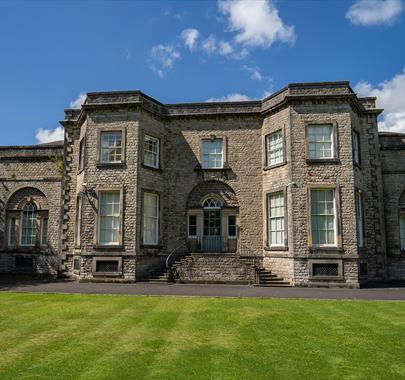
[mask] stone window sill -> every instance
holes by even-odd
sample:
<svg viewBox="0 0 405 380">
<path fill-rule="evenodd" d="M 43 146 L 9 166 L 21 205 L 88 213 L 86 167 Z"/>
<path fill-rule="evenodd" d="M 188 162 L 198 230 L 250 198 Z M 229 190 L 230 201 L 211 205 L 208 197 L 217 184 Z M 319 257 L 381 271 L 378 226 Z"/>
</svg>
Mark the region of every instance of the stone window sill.
<svg viewBox="0 0 405 380">
<path fill-rule="evenodd" d="M 263 167 L 263 170 L 266 171 L 277 168 L 284 166 L 287 164 L 287 161 L 285 161 L 275 164 L 271 165 L 267 165 Z"/>
<path fill-rule="evenodd" d="M 122 273 L 118 272 L 96 272 L 92 274 L 94 275 L 92 276 L 97 277 L 115 277 L 122 276 Z"/>
<path fill-rule="evenodd" d="M 156 167 L 158 168 L 144 164 L 142 164 L 142 167 L 146 169 L 161 173 L 163 172 L 162 168 L 160 167 Z"/>
<path fill-rule="evenodd" d="M 141 244 L 141 246 L 139 247 L 146 249 L 161 249 L 163 248 L 162 245 L 151 245 Z"/>
<path fill-rule="evenodd" d="M 312 164 L 310 165 L 318 164 L 323 165 L 336 164 L 340 164 L 340 160 L 337 158 L 330 158 L 328 159 L 306 159 L 307 164 Z"/>
<path fill-rule="evenodd" d="M 329 252 L 337 253 L 341 253 L 343 252 L 343 248 L 339 247 L 329 246 L 313 246 L 309 247 L 309 249 L 310 252 L 316 252 L 316 253 L 324 251 Z"/>
<path fill-rule="evenodd" d="M 98 162 L 96 165 L 97 168 L 100 169 L 121 169 L 126 168 L 126 162 L 116 163 L 104 163 Z"/>
<path fill-rule="evenodd" d="M 315 281 L 320 280 L 325 280 L 329 281 L 331 280 L 335 280 L 339 281 L 344 280 L 343 276 L 309 276 L 309 280 Z"/>
<path fill-rule="evenodd" d="M 288 246 L 266 246 L 265 245 L 264 250 L 269 251 L 288 251 Z"/>
<path fill-rule="evenodd" d="M 121 245 L 95 245 L 92 247 L 96 250 L 103 251 L 121 251 L 123 250 L 123 246 Z"/>
</svg>

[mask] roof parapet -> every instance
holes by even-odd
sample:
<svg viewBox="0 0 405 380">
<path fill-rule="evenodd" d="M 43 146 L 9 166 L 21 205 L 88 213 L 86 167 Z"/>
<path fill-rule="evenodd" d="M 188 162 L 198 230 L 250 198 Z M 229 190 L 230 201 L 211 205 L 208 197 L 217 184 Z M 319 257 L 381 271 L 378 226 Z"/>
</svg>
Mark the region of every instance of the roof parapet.
<svg viewBox="0 0 405 380">
<path fill-rule="evenodd" d="M 62 124 L 79 122 L 86 111 L 92 109 L 110 107 L 134 107 L 139 106 L 161 117 L 184 116 L 212 115 L 229 114 L 256 114 L 269 111 L 283 104 L 290 99 L 297 97 L 321 97 L 330 98 L 334 97 L 345 98 L 356 103 L 356 107 L 364 112 L 381 112 L 381 110 L 375 110 L 375 103 L 371 101 L 375 98 L 357 98 L 348 81 L 335 81 L 330 82 L 290 83 L 284 88 L 261 100 L 232 102 L 211 102 L 164 104 L 145 94 L 138 90 L 130 91 L 94 92 L 87 93 L 87 98 L 82 106 L 81 110 L 73 109 L 69 109 L 65 110 L 65 120 L 61 122 Z"/>
</svg>

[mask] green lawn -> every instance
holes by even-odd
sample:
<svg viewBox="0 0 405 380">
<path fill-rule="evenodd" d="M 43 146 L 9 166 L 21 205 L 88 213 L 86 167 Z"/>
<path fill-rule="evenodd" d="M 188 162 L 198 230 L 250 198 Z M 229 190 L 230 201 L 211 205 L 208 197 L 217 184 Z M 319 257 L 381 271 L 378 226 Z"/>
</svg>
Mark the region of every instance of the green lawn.
<svg viewBox="0 0 405 380">
<path fill-rule="evenodd" d="M 68 295 L 0 293 L 0 379 L 256 379 L 405 379 L 405 302 L 375 301 L 343 301 L 194 298 L 92 295 Z"/>
</svg>

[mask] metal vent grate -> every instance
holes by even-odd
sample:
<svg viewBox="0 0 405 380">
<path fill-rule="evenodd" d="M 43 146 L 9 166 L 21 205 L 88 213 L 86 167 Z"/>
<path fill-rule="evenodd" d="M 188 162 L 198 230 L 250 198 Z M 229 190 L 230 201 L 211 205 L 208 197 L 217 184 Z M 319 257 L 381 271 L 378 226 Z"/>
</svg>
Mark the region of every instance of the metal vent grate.
<svg viewBox="0 0 405 380">
<path fill-rule="evenodd" d="M 118 272 L 119 262 L 116 260 L 112 260 L 110 261 L 97 261 L 96 264 L 96 272 L 101 273 L 114 272 Z"/>
<path fill-rule="evenodd" d="M 33 266 L 33 259 L 32 257 L 16 256 L 15 259 L 15 267 L 18 268 L 32 268 Z"/>
<path fill-rule="evenodd" d="M 313 270 L 313 276 L 338 276 L 338 264 L 328 263 L 314 263 L 312 268 Z"/>
</svg>

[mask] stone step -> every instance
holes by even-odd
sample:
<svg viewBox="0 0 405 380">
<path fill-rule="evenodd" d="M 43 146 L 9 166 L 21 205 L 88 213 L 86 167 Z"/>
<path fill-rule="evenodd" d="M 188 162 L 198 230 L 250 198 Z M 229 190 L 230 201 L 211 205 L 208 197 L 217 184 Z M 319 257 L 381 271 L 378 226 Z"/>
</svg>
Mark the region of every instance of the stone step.
<svg viewBox="0 0 405 380">
<path fill-rule="evenodd" d="M 143 282 L 154 283 L 168 283 L 168 279 L 148 279 Z"/>
<path fill-rule="evenodd" d="M 292 285 L 290 283 L 286 282 L 282 283 L 276 283 L 262 284 L 258 284 L 254 286 L 258 287 L 292 287 Z"/>
<path fill-rule="evenodd" d="M 259 273 L 258 276 L 259 274 L 259 278 L 264 278 L 262 279 L 269 278 L 275 278 L 279 277 L 275 274 L 269 273 Z"/>
</svg>

